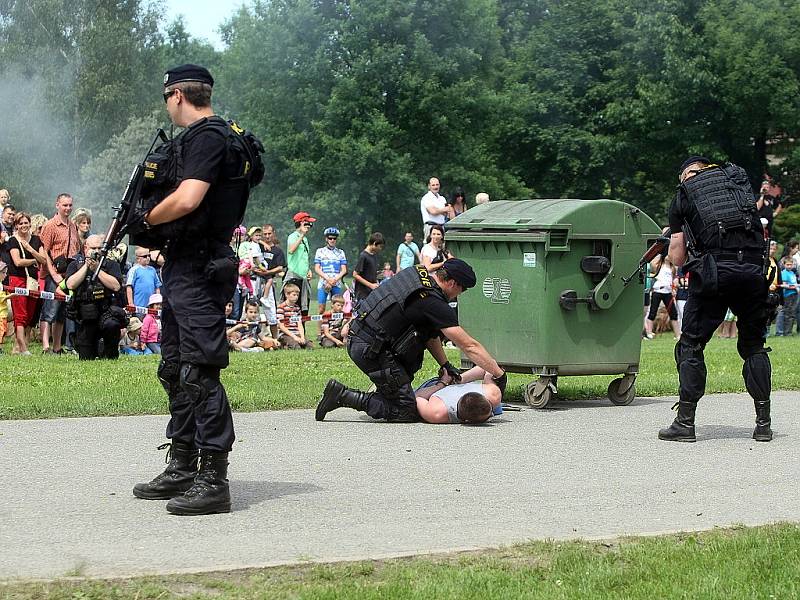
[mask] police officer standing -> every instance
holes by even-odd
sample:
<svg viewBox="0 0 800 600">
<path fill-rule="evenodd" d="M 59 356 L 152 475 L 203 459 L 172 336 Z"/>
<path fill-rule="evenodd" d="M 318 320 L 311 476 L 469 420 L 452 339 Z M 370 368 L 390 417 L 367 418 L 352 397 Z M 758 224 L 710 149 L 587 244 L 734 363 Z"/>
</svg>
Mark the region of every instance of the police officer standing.
<svg viewBox="0 0 800 600">
<path fill-rule="evenodd" d="M 695 442 L 695 414 L 697 403 L 705 392 L 706 372 L 703 350 L 729 309 L 738 317 L 739 332 L 736 348 L 744 361 L 742 373 L 747 391 L 755 400 L 756 424 L 752 439 L 769 442 L 772 438 L 770 415 L 771 367 L 765 344 L 765 329 L 768 316 L 767 296 L 768 286 L 765 275 L 767 257 L 763 227 L 757 215 L 757 207 L 746 172 L 734 164 L 713 164 L 705 157 L 691 156 L 680 167 L 678 193 L 669 210 L 669 224 L 672 232 L 669 249 L 670 261 L 690 272 L 689 296 L 684 309 L 682 335 L 674 350 L 680 382 L 678 414 L 671 426 L 658 432 L 661 440 Z"/>
<path fill-rule="evenodd" d="M 127 325 L 127 317 L 123 309 L 112 305 L 115 294 L 122 288 L 122 273 L 119 265 L 116 261 L 106 260 L 95 278 L 99 263 L 98 253 L 104 240 L 100 235 L 90 235 L 84 242 L 83 253 L 70 263 L 64 275 L 67 289 L 73 292 L 67 311 L 76 323 L 74 345 L 80 360 L 90 360 L 100 357 L 114 359 L 118 358 L 121 329 Z M 99 342 L 104 341 L 101 354 Z"/>
<path fill-rule="evenodd" d="M 171 438 L 170 461 L 165 471 L 149 482 L 135 485 L 133 494 L 146 499 L 170 499 L 166 509 L 173 514 L 198 515 L 230 511 L 231 503 L 227 476 L 228 456 L 235 438 L 230 404 L 220 380 L 220 371 L 228 365 L 224 307 L 235 291 L 238 262 L 229 244 L 234 229 L 242 221 L 250 188 L 261 180 L 263 170 L 258 153 L 264 149 L 257 140 L 233 123 L 228 123 L 213 113 L 211 106 L 213 78 L 204 67 L 188 64 L 171 69 L 165 74 L 163 98 L 172 123 L 185 129 L 176 138 L 157 150 L 148 168 L 156 164 L 160 155 L 169 158 L 161 172 L 167 174 L 165 197 L 139 217 L 139 227 L 129 227 L 129 233 L 148 238 L 151 247 L 161 247 L 166 260 L 162 273 L 165 292 L 162 310 L 162 356 L 157 375 L 169 397 L 170 417 L 165 436 Z"/>
<path fill-rule="evenodd" d="M 421 265 L 405 269 L 373 290 L 367 298 L 359 304 L 357 314 L 351 324 L 348 346 L 349 356 L 376 386 L 376 393 L 367 393 L 349 389 L 334 379 L 329 380 L 316 410 L 315 420 L 322 421 L 328 412 L 342 406 L 365 412 L 373 418 L 399 422 L 419 421 L 416 397 L 411 385 L 415 373 L 421 368 L 426 348 L 440 365 L 440 377 L 445 384 L 460 381 L 460 372 L 448 361 L 439 336 L 443 334 L 464 352 L 474 364 L 486 370 L 504 393 L 507 381 L 507 375 L 480 343 L 459 327 L 456 312 L 448 303 L 476 283 L 475 274 L 467 262 L 451 257 L 432 275 Z"/>
</svg>

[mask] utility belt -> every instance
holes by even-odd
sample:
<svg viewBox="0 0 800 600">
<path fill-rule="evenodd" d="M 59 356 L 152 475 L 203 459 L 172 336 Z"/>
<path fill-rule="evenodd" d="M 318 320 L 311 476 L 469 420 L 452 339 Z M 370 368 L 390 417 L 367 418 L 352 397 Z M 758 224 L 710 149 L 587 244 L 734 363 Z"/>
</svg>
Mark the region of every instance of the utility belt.
<svg viewBox="0 0 800 600">
<path fill-rule="evenodd" d="M 763 253 L 755 250 L 741 250 L 737 251 L 721 250 L 711 250 L 707 253 L 712 255 L 717 262 L 724 261 L 737 262 L 743 264 L 749 264 L 763 267 L 764 259 Z"/>
<path fill-rule="evenodd" d="M 428 225 L 438 225 L 443 226 L 444 224 L 445 223 L 441 223 L 432 221 L 427 221 L 423 224 Z"/>
<path fill-rule="evenodd" d="M 376 359 L 381 352 L 386 351 L 398 356 L 404 356 L 408 353 L 413 351 L 417 348 L 418 344 L 419 335 L 417 331 L 410 327 L 400 338 L 394 341 L 387 339 L 384 333 L 375 330 L 357 318 L 351 322 L 349 335 L 357 338 L 363 342 L 369 345 L 365 357 L 369 359 Z"/>
</svg>

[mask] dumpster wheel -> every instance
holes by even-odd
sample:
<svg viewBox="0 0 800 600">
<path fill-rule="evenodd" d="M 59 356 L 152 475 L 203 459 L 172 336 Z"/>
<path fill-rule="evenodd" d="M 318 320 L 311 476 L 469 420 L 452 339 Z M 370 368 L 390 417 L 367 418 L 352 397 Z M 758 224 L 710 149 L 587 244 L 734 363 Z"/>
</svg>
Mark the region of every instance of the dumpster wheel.
<svg viewBox="0 0 800 600">
<path fill-rule="evenodd" d="M 610 400 L 614 405 L 622 406 L 631 404 L 635 398 L 635 383 L 636 375 L 629 374 L 613 380 L 608 387 L 607 393 Z"/>
<path fill-rule="evenodd" d="M 553 378 L 547 377 L 540 377 L 537 381 L 527 384 L 523 391 L 523 396 L 526 403 L 533 408 L 541 409 L 546 407 L 552 399 L 556 392 L 556 390 Z"/>
</svg>

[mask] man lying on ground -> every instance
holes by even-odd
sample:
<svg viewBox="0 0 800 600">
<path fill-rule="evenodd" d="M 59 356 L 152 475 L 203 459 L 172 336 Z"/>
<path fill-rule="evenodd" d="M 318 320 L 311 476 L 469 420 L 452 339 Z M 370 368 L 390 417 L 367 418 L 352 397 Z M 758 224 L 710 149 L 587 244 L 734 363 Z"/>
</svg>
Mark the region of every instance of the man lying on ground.
<svg viewBox="0 0 800 600">
<path fill-rule="evenodd" d="M 492 376 L 483 369 L 476 366 L 461 374 L 461 383 L 444 384 L 440 381 L 417 389 L 416 394 L 417 409 L 421 419 L 428 423 L 439 424 L 455 423 L 476 424 L 486 422 L 493 414 L 494 409 L 500 405 L 502 394 L 500 389 L 493 380 Z"/>
</svg>

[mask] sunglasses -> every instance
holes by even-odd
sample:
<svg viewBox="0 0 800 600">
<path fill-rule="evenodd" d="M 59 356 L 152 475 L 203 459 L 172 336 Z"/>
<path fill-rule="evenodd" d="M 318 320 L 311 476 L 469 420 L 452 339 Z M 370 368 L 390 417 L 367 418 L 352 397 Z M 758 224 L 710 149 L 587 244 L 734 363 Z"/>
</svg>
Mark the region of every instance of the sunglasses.
<svg viewBox="0 0 800 600">
<path fill-rule="evenodd" d="M 336 240 L 338 239 L 337 236 L 327 236 L 326 240 Z"/>
<path fill-rule="evenodd" d="M 162 95 L 165 103 L 167 103 L 168 99 L 178 91 L 177 89 L 174 89 L 163 93 Z"/>
</svg>

